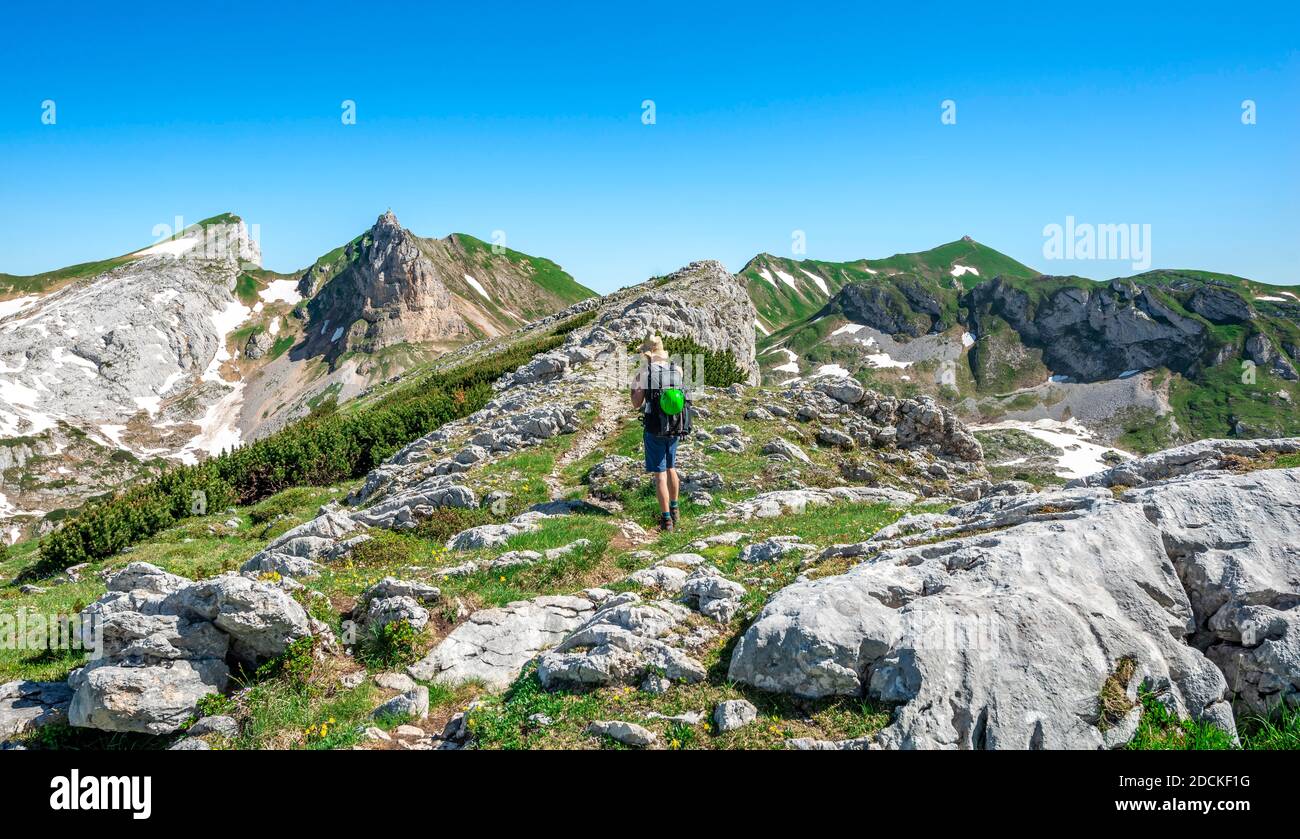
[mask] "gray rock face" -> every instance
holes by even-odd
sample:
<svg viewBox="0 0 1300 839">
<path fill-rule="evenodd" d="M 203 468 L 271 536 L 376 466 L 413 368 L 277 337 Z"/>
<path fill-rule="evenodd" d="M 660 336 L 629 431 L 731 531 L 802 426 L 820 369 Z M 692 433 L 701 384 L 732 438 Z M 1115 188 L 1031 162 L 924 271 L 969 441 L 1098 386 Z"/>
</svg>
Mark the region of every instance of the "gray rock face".
<svg viewBox="0 0 1300 839">
<path fill-rule="evenodd" d="M 370 352 L 396 343 L 464 340 L 472 335 L 471 322 L 488 327 L 493 335 L 519 325 L 520 318 L 486 311 L 478 291 L 466 284 L 466 275 L 477 275 L 475 280 L 509 310 L 534 306 L 550 296 L 529 280 L 525 270 L 489 253 L 477 258 L 468 256 L 455 236 L 440 240 L 420 238 L 405 230 L 391 211 L 380 216 L 364 237 L 346 247 L 347 262 L 341 270 L 319 278 L 307 275 L 305 292 L 314 292 L 307 308 L 310 323 L 323 325 L 310 334 L 309 351 L 333 357 L 349 350 Z"/>
<path fill-rule="evenodd" d="M 312 625 L 304 609 L 279 587 L 233 573 L 194 583 L 145 563 L 132 563 L 108 579 L 108 593 L 82 611 L 83 635 L 89 643 L 101 642 L 89 663 L 71 675 L 67 684 L 75 692 L 68 713 L 71 725 L 117 731 L 163 734 L 175 731 L 192 716 L 200 698 L 225 689 L 229 676 L 228 658 L 254 665 L 282 653 L 292 641 L 313 634 Z"/>
<path fill-rule="evenodd" d="M 537 531 L 547 515 L 535 512 L 527 512 L 517 516 L 509 522 L 476 526 L 456 534 L 448 540 L 445 547 L 449 550 L 470 550 L 504 546 L 509 539 L 517 535 Z"/>
<path fill-rule="evenodd" d="M 271 350 L 274 345 L 274 338 L 267 332 L 263 331 L 259 331 L 250 336 L 244 347 L 244 355 L 248 358 L 254 360 L 262 358 Z"/>
<path fill-rule="evenodd" d="M 715 708 L 713 717 L 716 728 L 721 733 L 725 733 L 740 729 L 756 720 L 758 711 L 753 704 L 745 700 L 728 700 L 718 704 Z"/>
<path fill-rule="evenodd" d="M 418 679 L 451 684 L 477 679 L 495 689 L 504 689 L 518 676 L 524 665 L 544 650 L 557 644 L 594 611 L 594 604 L 586 598 L 555 596 L 511 603 L 503 607 L 483 610 L 474 613 L 431 650 L 422 660 L 408 668 L 409 674 Z"/>
<path fill-rule="evenodd" d="M 753 564 L 773 561 L 791 553 L 798 553 L 814 549 L 814 546 L 805 544 L 796 536 L 776 536 L 743 547 L 738 557 L 740 561 Z"/>
<path fill-rule="evenodd" d="M 794 383 L 783 392 L 783 397 L 796 408 L 796 420 L 817 424 L 816 438 L 820 444 L 848 449 L 856 446 L 864 448 L 926 450 L 949 459 L 966 462 L 980 462 L 983 456 L 981 446 L 964 424 L 949 410 L 928 397 L 899 399 L 864 389 L 853 380 L 844 377 Z"/>
<path fill-rule="evenodd" d="M 212 659 L 194 660 L 179 660 L 148 666 L 110 663 L 106 660 L 91 663 L 70 675 L 69 684 L 75 691 L 69 713 L 71 725 L 105 730 L 154 734 L 167 734 L 178 730 L 194 713 L 198 701 L 209 694 L 225 690 L 230 671 L 224 662 Z"/>
<path fill-rule="evenodd" d="M 759 383 L 759 373 L 755 355 L 755 332 L 753 325 L 757 315 L 743 283 L 718 262 L 708 260 L 692 263 L 665 278 L 649 291 L 638 290 L 632 300 L 613 298 L 601 311 L 592 327 L 573 339 L 573 343 L 590 348 L 598 354 L 621 350 L 628 342 L 643 338 L 651 332 L 673 336 L 689 336 L 708 350 L 728 350 L 736 357 L 738 365 L 749 374 L 749 384 Z"/>
<path fill-rule="evenodd" d="M 817 389 L 839 402 L 847 404 L 855 404 L 861 401 L 865 395 L 865 388 L 856 380 L 846 376 L 824 378 L 818 382 Z"/>
<path fill-rule="evenodd" d="M 622 721 L 594 721 L 587 727 L 587 732 L 595 736 L 608 737 L 626 745 L 646 747 L 655 743 L 658 735 L 639 725 Z"/>
<path fill-rule="evenodd" d="M 1247 323 L 1253 318 L 1254 314 L 1250 306 L 1240 295 L 1229 289 L 1211 285 L 1204 285 L 1197 288 L 1187 301 L 1187 308 L 1211 322 L 1218 325 Z"/>
<path fill-rule="evenodd" d="M 360 595 L 352 611 L 352 620 L 371 633 L 377 633 L 390 623 L 405 620 L 416 631 L 422 630 L 428 623 L 430 615 L 425 606 L 436 603 L 440 596 L 440 590 L 433 586 L 417 582 L 399 580 L 390 576 L 383 579 L 367 589 Z"/>
<path fill-rule="evenodd" d="M 39 402 L 0 400 L 0 405 L 16 426 L 4 429 L 4 436 L 16 436 L 50 426 L 41 416 L 93 423 L 119 423 L 142 409 L 136 399 L 175 395 L 186 389 L 180 380 L 199 377 L 221 350 L 225 335 L 218 334 L 213 316 L 239 305 L 232 293 L 239 269 L 232 260 L 205 261 L 154 256 L 138 259 L 97 278 L 72 284 L 43 298 L 0 323 L 0 363 L 8 372 L 3 377 L 20 385 L 42 391 Z"/>
<path fill-rule="evenodd" d="M 427 718 L 429 713 L 429 692 L 426 686 L 418 686 L 413 689 L 394 697 L 383 704 L 373 712 L 372 716 L 376 719 L 405 719 L 422 720 Z"/>
<path fill-rule="evenodd" d="M 73 691 L 64 683 L 38 682 L 18 680 L 0 685 L 0 740 L 28 733 L 46 725 L 66 722 Z"/>
<path fill-rule="evenodd" d="M 254 664 L 283 653 L 291 642 L 312 634 L 306 611 L 282 589 L 244 577 L 230 574 L 199 582 L 182 589 L 169 597 L 162 607 L 165 611 L 199 620 L 209 621 L 230 638 L 230 653 L 241 661 Z"/>
<path fill-rule="evenodd" d="M 680 593 L 683 603 L 720 623 L 729 623 L 734 616 L 747 592 L 741 584 L 724 577 L 712 566 L 702 566 L 690 575 L 683 584 Z"/>
<path fill-rule="evenodd" d="M 1165 367 L 1187 375 L 1192 371 L 1209 345 L 1209 332 L 1201 322 L 1182 316 L 1159 301 L 1150 289 L 1141 289 L 1129 281 L 1120 280 L 1092 289 L 1064 287 L 1033 308 L 1026 293 L 998 278 L 978 285 L 963 298 L 963 304 L 969 308 L 977 335 L 991 329 L 980 320 L 992 314 L 1003 319 L 1013 327 L 1026 345 L 1043 350 L 1043 361 L 1053 371 L 1084 383 L 1116 378 L 1126 371 Z"/>
<path fill-rule="evenodd" d="M 798 446 L 782 438 L 778 437 L 763 446 L 762 453 L 773 456 L 773 459 L 811 463 L 809 456 Z"/>
<path fill-rule="evenodd" d="M 1294 366 L 1272 343 L 1269 339 L 1261 334 L 1256 334 L 1247 339 L 1245 346 L 1246 355 L 1259 366 L 1269 370 L 1284 379 L 1295 382 L 1300 376 Z"/>
<path fill-rule="evenodd" d="M 1102 685 L 1131 660 L 1133 676 L 1122 686 L 1133 700 L 1139 683 L 1146 682 L 1177 712 L 1233 729 L 1228 703 L 1235 693 L 1248 708 L 1294 700 L 1297 680 L 1293 630 L 1300 605 L 1300 557 L 1288 541 L 1300 528 L 1300 469 L 1239 474 L 1204 474 L 1157 484 L 1114 498 L 1108 491 L 1088 490 L 990 498 L 950 510 L 955 519 L 983 522 L 984 533 L 884 551 L 844 574 L 795 584 L 774 595 L 738 643 L 730 664 L 730 678 L 765 689 L 813 697 L 860 693 L 900 706 L 893 721 L 874 741 L 886 748 L 1104 748 L 1122 743 L 1101 717 L 1097 699 Z"/>
<path fill-rule="evenodd" d="M 666 565 L 638 570 L 629 575 L 628 580 L 649 588 L 656 588 L 669 593 L 675 593 L 680 592 L 685 583 L 688 575 L 685 570 Z"/>
<path fill-rule="evenodd" d="M 894 285 L 904 296 L 902 300 L 890 293 L 890 289 L 878 283 L 848 283 L 840 289 L 832 300 L 830 306 L 841 312 L 852 322 L 866 325 L 890 335 L 904 334 L 916 338 L 931 332 L 940 324 L 942 308 L 940 304 L 916 282 L 895 277 Z"/>
<path fill-rule="evenodd" d="M 323 509 L 317 517 L 282 534 L 241 566 L 241 572 L 274 572 L 294 578 L 316 576 L 319 572 L 319 562 L 337 558 L 355 546 L 357 538 L 362 538 L 359 524 L 345 511 L 338 509 Z"/>
<path fill-rule="evenodd" d="M 194 738 L 209 735 L 216 735 L 229 739 L 238 738 L 240 731 L 239 726 L 235 718 L 225 715 L 215 715 L 201 718 L 188 729 L 187 734 Z"/>
<path fill-rule="evenodd" d="M 1090 486 L 1094 487 L 1137 486 L 1174 477 L 1224 468 L 1232 458 L 1256 458 L 1271 454 L 1287 454 L 1300 452 L 1300 437 L 1259 440 L 1204 440 L 1147 455 L 1068 483 L 1067 487 Z"/>
<path fill-rule="evenodd" d="M 478 506 L 478 500 L 472 490 L 449 482 L 446 478 L 439 476 L 392 494 L 372 506 L 353 513 L 353 518 L 367 525 L 399 530 L 413 528 L 421 519 L 429 517 L 436 508 L 447 507 L 473 508 Z"/>
<path fill-rule="evenodd" d="M 541 656 L 538 665 L 538 675 L 544 687 L 623 684 L 638 684 L 651 673 L 674 682 L 695 683 L 705 678 L 705 668 L 681 649 L 684 633 L 682 625 L 690 613 L 683 606 L 667 602 L 642 603 L 636 595 L 628 593 L 607 599 L 596 612 L 551 651 Z"/>
<path fill-rule="evenodd" d="M 912 504 L 916 499 L 915 495 L 899 490 L 858 487 L 836 487 L 828 489 L 815 489 L 781 490 L 764 493 L 747 500 L 732 504 L 719 519 L 747 521 L 756 518 L 772 518 L 780 516 L 801 514 L 810 508 L 828 506 L 838 503 L 886 503 L 898 505 Z"/>
</svg>

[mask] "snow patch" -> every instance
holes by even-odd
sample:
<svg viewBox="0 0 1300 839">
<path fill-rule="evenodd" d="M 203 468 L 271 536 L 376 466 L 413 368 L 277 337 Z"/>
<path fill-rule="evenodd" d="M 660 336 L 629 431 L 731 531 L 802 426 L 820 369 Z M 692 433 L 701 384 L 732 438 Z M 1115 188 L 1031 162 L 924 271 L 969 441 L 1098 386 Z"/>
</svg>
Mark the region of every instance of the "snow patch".
<svg viewBox="0 0 1300 839">
<path fill-rule="evenodd" d="M 778 372 L 799 373 L 798 355 L 789 349 L 781 348 L 778 350 L 787 354 L 787 362 L 781 365 L 773 367 L 773 371 Z"/>
<path fill-rule="evenodd" d="M 823 278 L 806 270 L 801 268 L 800 271 L 804 274 L 816 284 L 823 294 L 829 296 L 830 294 L 829 288 Z"/>
<path fill-rule="evenodd" d="M 758 271 L 759 276 L 775 288 L 778 285 L 766 268 L 760 268 Z"/>
<path fill-rule="evenodd" d="M 188 252 L 193 249 L 203 241 L 203 237 L 192 235 L 187 235 L 161 242 L 142 250 L 135 252 L 131 256 L 142 257 L 160 255 L 175 257 Z"/>
<path fill-rule="evenodd" d="M 302 298 L 297 289 L 297 282 L 293 280 L 273 280 L 263 289 L 259 293 L 259 298 L 266 302 L 282 302 L 293 304 L 300 302 Z"/>
<path fill-rule="evenodd" d="M 968 348 L 972 346 L 977 342 L 975 338 L 970 332 L 963 332 L 961 338 L 963 346 L 964 347 Z"/>
<path fill-rule="evenodd" d="M 755 318 L 754 323 L 755 328 L 764 335 L 766 336 L 771 334 L 769 330 L 767 330 L 759 320 Z"/>
<path fill-rule="evenodd" d="M 132 397 L 138 407 L 148 412 L 151 417 L 156 416 L 160 409 L 160 405 L 161 397 L 156 395 L 151 396 L 142 396 Z"/>
<path fill-rule="evenodd" d="M 230 334 L 249 317 L 250 309 L 238 302 L 232 301 L 227 303 L 223 309 L 212 314 L 211 318 L 218 337 L 218 347 L 216 353 L 206 369 L 202 377 L 205 381 L 211 381 L 228 384 L 220 375 L 220 368 L 223 363 L 230 360 L 231 356 L 226 347 Z"/>
<path fill-rule="evenodd" d="M 980 276 L 979 271 L 975 268 L 958 264 L 954 264 L 950 272 L 953 277 L 960 277 L 967 273 L 973 274 L 975 276 Z"/>
<path fill-rule="evenodd" d="M 848 370 L 838 364 L 826 364 L 820 366 L 817 371 L 813 375 L 814 377 L 829 376 L 846 376 L 850 375 Z"/>
<path fill-rule="evenodd" d="M 241 441 L 241 433 L 237 424 L 242 402 L 243 382 L 232 383 L 232 390 L 208 409 L 203 418 L 198 421 L 200 432 L 185 445 L 185 447 L 174 456 L 189 465 L 198 462 L 196 452 L 202 452 L 210 456 L 217 456 L 224 450 L 232 450 L 238 447 Z"/>
<path fill-rule="evenodd" d="M 23 297 L 0 301 L 0 319 L 8 317 L 27 308 L 40 299 L 38 295 L 29 295 Z"/>
<path fill-rule="evenodd" d="M 831 336 L 846 334 L 854 335 L 863 329 L 864 325 L 851 323 L 840 327 L 832 332 Z"/>
<path fill-rule="evenodd" d="M 1009 420 L 989 425 L 975 426 L 972 430 L 1019 430 L 1062 450 L 1063 454 L 1058 459 L 1056 473 L 1059 477 L 1070 479 L 1084 477 L 1102 471 L 1110 466 L 1102 457 L 1109 452 L 1116 452 L 1127 459 L 1131 459 L 1132 455 L 1117 449 L 1102 446 L 1090 441 L 1094 434 L 1075 418 L 1065 421 L 1042 419 L 1031 422 L 1015 420 Z"/>
<path fill-rule="evenodd" d="M 466 273 L 463 276 L 467 283 L 484 298 L 490 301 L 493 300 L 486 290 L 477 279 Z"/>
<path fill-rule="evenodd" d="M 887 353 L 882 352 L 867 355 L 865 359 L 869 366 L 879 369 L 890 368 L 906 368 L 911 366 L 912 362 L 895 360 Z"/>
<path fill-rule="evenodd" d="M 779 269 L 773 269 L 780 280 L 792 289 L 797 290 L 797 285 L 794 277 L 791 275 L 784 272 Z"/>
<path fill-rule="evenodd" d="M 54 364 L 59 367 L 69 364 L 82 368 L 89 376 L 95 376 L 99 374 L 98 366 L 93 362 L 62 347 L 53 347 L 51 355 Z"/>
<path fill-rule="evenodd" d="M 116 448 L 126 450 L 130 448 L 121 440 L 121 434 L 126 429 L 124 425 L 103 424 L 98 426 L 99 429 L 105 438 Z"/>
</svg>

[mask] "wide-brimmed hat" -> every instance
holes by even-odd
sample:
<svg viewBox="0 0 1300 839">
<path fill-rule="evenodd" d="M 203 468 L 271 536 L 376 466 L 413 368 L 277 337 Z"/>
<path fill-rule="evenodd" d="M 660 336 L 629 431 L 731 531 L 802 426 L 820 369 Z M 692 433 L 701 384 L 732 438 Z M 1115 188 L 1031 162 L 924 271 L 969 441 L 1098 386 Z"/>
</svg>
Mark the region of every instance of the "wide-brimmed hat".
<svg viewBox="0 0 1300 839">
<path fill-rule="evenodd" d="M 640 347 L 641 352 L 648 354 L 651 358 L 667 358 L 667 354 L 665 350 L 662 338 L 658 335 L 652 333 L 645 338 Z"/>
</svg>

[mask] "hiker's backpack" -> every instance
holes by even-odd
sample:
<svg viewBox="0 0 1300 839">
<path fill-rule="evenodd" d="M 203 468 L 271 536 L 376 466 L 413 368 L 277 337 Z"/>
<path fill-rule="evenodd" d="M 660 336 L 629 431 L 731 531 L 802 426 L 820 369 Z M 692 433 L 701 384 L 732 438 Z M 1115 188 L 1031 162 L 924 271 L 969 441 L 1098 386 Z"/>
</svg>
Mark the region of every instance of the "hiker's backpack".
<svg viewBox="0 0 1300 839">
<path fill-rule="evenodd" d="M 643 417 L 644 428 L 650 434 L 661 437 L 680 437 L 691 434 L 692 413 L 690 391 L 685 387 L 682 371 L 676 365 L 664 364 L 652 364 L 647 371 L 648 377 Z"/>
</svg>

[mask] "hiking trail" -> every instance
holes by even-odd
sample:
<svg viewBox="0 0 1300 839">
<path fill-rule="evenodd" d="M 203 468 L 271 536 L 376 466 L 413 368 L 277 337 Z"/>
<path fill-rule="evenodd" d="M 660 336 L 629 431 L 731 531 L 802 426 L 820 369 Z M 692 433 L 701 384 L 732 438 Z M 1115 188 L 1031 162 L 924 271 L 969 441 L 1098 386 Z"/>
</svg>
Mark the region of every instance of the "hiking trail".
<svg viewBox="0 0 1300 839">
<path fill-rule="evenodd" d="M 610 388 L 602 390 L 597 402 L 598 416 L 591 427 L 579 432 L 572 446 L 557 458 L 551 472 L 544 478 L 551 500 L 558 500 L 574 488 L 565 486 L 560 476 L 569 465 L 584 458 L 617 432 L 623 418 L 631 409 L 631 403 L 626 393 L 622 389 Z"/>
</svg>

